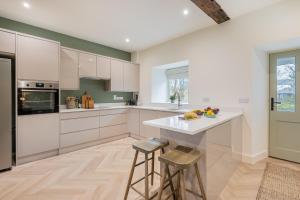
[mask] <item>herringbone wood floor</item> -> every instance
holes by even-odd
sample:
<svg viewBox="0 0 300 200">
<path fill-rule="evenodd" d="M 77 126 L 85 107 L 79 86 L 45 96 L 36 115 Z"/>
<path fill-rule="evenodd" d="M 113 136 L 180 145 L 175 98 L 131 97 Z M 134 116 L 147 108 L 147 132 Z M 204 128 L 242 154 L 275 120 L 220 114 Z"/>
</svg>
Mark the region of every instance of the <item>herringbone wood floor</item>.
<svg viewBox="0 0 300 200">
<path fill-rule="evenodd" d="M 3 200 L 121 200 L 123 197 L 134 153 L 130 145 L 136 140 L 131 138 L 127 138 L 121 140 L 70 153 L 16 167 L 11 171 L 0 174 L 0 199 Z M 223 200 L 247 200 L 255 199 L 265 165 L 265 160 L 255 165 L 250 165 L 242 164 L 233 176 L 219 198 Z M 129 199 L 140 199 L 136 193 L 131 189 Z M 134 178 L 140 177 L 143 173 L 143 167 L 139 167 Z M 157 177 L 152 191 L 158 187 L 159 183 L 159 178 Z M 143 182 L 136 187 L 143 189 Z M 159 169 L 158 162 L 155 169 Z"/>
</svg>

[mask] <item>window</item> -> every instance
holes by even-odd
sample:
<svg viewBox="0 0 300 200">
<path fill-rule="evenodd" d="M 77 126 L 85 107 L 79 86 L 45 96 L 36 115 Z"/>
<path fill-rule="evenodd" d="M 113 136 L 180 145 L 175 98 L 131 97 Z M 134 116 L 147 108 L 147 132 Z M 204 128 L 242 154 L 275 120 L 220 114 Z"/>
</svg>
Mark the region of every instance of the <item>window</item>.
<svg viewBox="0 0 300 200">
<path fill-rule="evenodd" d="M 278 58 L 277 61 L 277 101 L 281 102 L 281 104 L 277 105 L 277 111 L 282 112 L 295 112 L 296 110 L 296 58 L 294 57 L 285 57 L 283 58 Z"/>
<path fill-rule="evenodd" d="M 170 98 L 176 94 L 177 91 L 180 96 L 181 100 L 184 103 L 188 103 L 188 67 L 177 67 L 179 68 L 174 68 L 168 69 L 165 71 L 167 80 L 167 98 L 168 96 L 167 102 L 171 102 Z"/>
<path fill-rule="evenodd" d="M 176 102 L 177 96 L 179 94 L 182 103 L 188 103 L 188 95 L 189 73 L 189 64 L 188 60 L 184 61 L 158 66 L 152 68 L 152 83 L 151 103 L 169 103 Z"/>
</svg>

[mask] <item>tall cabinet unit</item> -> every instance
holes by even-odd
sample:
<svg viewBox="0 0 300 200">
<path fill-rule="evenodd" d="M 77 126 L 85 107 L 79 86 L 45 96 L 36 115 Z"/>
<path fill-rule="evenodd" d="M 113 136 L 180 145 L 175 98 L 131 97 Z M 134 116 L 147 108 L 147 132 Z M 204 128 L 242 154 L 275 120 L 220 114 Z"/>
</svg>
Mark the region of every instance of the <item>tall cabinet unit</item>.
<svg viewBox="0 0 300 200">
<path fill-rule="evenodd" d="M 29 36 L 25 35 L 17 35 L 17 63 L 18 79 L 32 80 L 55 81 L 59 81 L 59 58 L 60 46 L 58 42 L 51 41 L 39 38 Z"/>
<path fill-rule="evenodd" d="M 61 66 L 60 81 L 60 85 L 61 89 L 72 90 L 76 90 L 80 89 L 79 80 L 79 53 L 76 51 L 69 49 L 65 48 L 61 48 Z"/>
<path fill-rule="evenodd" d="M 18 126 L 17 131 L 18 129 L 17 140 L 17 150 L 18 164 L 21 164 L 30 161 L 46 157 L 50 155 L 57 155 L 59 146 L 59 114 L 43 114 L 39 115 L 18 116 Z"/>
</svg>

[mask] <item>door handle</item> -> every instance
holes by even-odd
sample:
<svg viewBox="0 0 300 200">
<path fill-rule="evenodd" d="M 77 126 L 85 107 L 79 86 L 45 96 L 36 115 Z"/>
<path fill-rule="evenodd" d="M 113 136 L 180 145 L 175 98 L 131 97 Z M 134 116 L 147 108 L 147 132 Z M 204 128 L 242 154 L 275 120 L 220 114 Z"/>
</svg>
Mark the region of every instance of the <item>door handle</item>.
<svg viewBox="0 0 300 200">
<path fill-rule="evenodd" d="M 277 104 L 281 104 L 281 102 L 279 102 L 275 101 L 273 97 L 271 99 L 271 111 L 275 110 L 274 109 L 274 105 Z"/>
</svg>

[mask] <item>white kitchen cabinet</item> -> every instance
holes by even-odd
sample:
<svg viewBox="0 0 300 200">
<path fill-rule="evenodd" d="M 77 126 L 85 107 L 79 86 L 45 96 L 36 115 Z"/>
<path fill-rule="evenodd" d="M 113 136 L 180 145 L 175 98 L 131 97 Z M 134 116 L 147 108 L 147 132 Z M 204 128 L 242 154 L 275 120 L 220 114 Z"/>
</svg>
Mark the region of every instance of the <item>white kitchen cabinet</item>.
<svg viewBox="0 0 300 200">
<path fill-rule="evenodd" d="M 86 53 L 80 52 L 79 57 L 79 76 L 81 77 L 85 77 L 96 78 L 97 72 L 97 56 L 93 54 Z"/>
<path fill-rule="evenodd" d="M 91 129 L 94 129 L 99 128 L 99 116 L 94 116 L 96 117 L 87 117 L 83 118 L 71 119 L 61 120 L 61 133 L 65 133 L 74 132 Z"/>
<path fill-rule="evenodd" d="M 107 109 L 105 110 L 101 110 L 100 112 L 100 116 L 108 115 L 119 114 L 126 114 L 128 113 L 128 109 Z"/>
<path fill-rule="evenodd" d="M 9 53 L 10 53 L 14 54 L 15 52 L 16 37 L 15 33 L 8 32 L 6 31 L 2 31 L 1 29 L 0 34 L 0 52 Z"/>
<path fill-rule="evenodd" d="M 17 63 L 18 79 L 34 80 L 55 81 L 59 81 L 59 55 L 60 47 L 59 43 L 52 41 L 47 40 L 23 35 L 17 35 Z"/>
<path fill-rule="evenodd" d="M 148 126 L 143 124 L 144 121 L 156 119 L 161 118 L 169 117 L 174 116 L 179 114 L 177 113 L 169 112 L 165 112 L 149 110 L 140 110 L 140 136 L 143 137 L 147 138 L 151 137 L 155 137 L 159 138 L 160 136 L 160 129 L 155 127 Z"/>
<path fill-rule="evenodd" d="M 121 61 L 112 59 L 111 62 L 111 73 L 110 88 L 108 88 L 112 91 L 124 91 L 124 82 L 123 69 L 124 71 L 123 62 Z"/>
<path fill-rule="evenodd" d="M 104 127 L 118 125 L 127 123 L 127 114 L 114 114 L 112 115 L 100 116 L 100 127 Z"/>
<path fill-rule="evenodd" d="M 37 154 L 49 151 L 59 149 L 59 114 L 41 114 L 39 115 L 35 115 L 21 116 L 17 117 L 18 123 L 17 131 L 18 129 L 17 138 L 17 156 L 18 158 Z"/>
<path fill-rule="evenodd" d="M 61 62 L 60 85 L 61 89 L 70 90 L 77 90 L 80 88 L 79 83 L 79 53 L 76 51 L 69 49 L 65 48 L 61 48 Z"/>
<path fill-rule="evenodd" d="M 129 131 L 131 135 L 139 136 L 140 134 L 140 110 L 138 109 L 130 109 L 129 113 L 128 114 L 128 131 Z"/>
<path fill-rule="evenodd" d="M 97 56 L 97 78 L 108 80 L 111 78 L 111 59 L 107 57 L 101 56 Z"/>
<path fill-rule="evenodd" d="M 128 129 L 127 124 L 122 124 L 118 125 L 105 127 L 101 127 L 100 130 L 100 138 L 103 139 L 112 137 L 117 136 L 128 133 Z"/>
<path fill-rule="evenodd" d="M 98 139 L 99 139 L 99 128 L 95 129 L 93 129 L 70 133 L 61 135 L 60 140 L 60 144 L 62 148 L 76 145 L 88 142 L 94 141 Z"/>
<path fill-rule="evenodd" d="M 140 136 L 145 138 L 154 137 L 159 138 L 160 136 L 160 129 L 158 128 L 153 127 L 149 126 L 143 124 L 144 121 L 151 120 L 159 118 L 159 114 L 158 116 L 157 111 L 145 110 L 140 110 Z"/>
<path fill-rule="evenodd" d="M 134 64 L 130 63 L 124 63 L 124 91 L 134 92 L 138 92 L 139 90 L 139 65 Z"/>
</svg>

